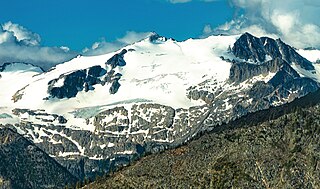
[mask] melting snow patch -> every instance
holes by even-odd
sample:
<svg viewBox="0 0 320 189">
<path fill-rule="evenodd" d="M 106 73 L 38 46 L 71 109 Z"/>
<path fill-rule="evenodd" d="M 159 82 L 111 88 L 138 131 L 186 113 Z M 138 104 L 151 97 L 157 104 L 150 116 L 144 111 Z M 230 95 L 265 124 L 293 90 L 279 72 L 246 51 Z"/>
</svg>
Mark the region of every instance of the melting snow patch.
<svg viewBox="0 0 320 189">
<path fill-rule="evenodd" d="M 228 110 L 232 108 L 233 107 L 232 104 L 230 104 L 228 103 L 229 99 L 230 98 L 223 100 L 225 103 L 225 110 Z"/>
<path fill-rule="evenodd" d="M 58 79 L 58 81 L 52 86 L 55 87 L 60 87 L 64 86 L 64 82 L 65 78 L 62 78 Z"/>
<path fill-rule="evenodd" d="M 131 154 L 135 153 L 134 152 L 133 150 L 125 150 L 127 151 L 120 152 L 116 152 L 116 154 L 126 155 Z"/>
<path fill-rule="evenodd" d="M 80 155 L 80 153 L 78 152 L 62 152 L 60 151 L 58 156 L 61 157 L 65 157 L 69 156 Z"/>
<path fill-rule="evenodd" d="M 111 148 L 109 147 L 114 147 L 115 145 L 116 144 L 112 143 L 109 142 L 107 146 L 107 147 Z"/>
</svg>

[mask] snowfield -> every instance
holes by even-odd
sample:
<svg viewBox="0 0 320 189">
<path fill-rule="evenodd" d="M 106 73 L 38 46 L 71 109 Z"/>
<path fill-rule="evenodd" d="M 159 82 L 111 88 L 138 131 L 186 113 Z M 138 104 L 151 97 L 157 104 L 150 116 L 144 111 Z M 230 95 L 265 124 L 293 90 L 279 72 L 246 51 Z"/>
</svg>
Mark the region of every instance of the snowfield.
<svg viewBox="0 0 320 189">
<path fill-rule="evenodd" d="M 116 67 L 117 71 L 123 75 L 119 81 L 121 85 L 118 92 L 113 95 L 108 92 L 109 86 L 96 85 L 95 90 L 87 92 L 81 91 L 73 98 L 42 100 L 48 96 L 47 90 L 49 81 L 55 79 L 64 74 L 98 65 L 105 67 L 105 62 L 115 54 L 121 51 L 98 56 L 79 56 L 71 61 L 60 64 L 47 72 L 41 73 L 41 70 L 35 67 L 20 66 L 19 64 L 14 64 L 1 73 L 0 85 L 6 89 L 0 91 L 1 107 L 37 109 L 43 109 L 47 112 L 73 117 L 68 113 L 83 108 L 108 105 L 109 104 L 121 104 L 121 102 L 135 101 L 135 99 L 142 99 L 147 102 L 152 102 L 171 106 L 175 108 L 186 108 L 204 103 L 190 100 L 186 96 L 186 89 L 190 87 L 198 84 L 205 80 L 216 80 L 223 83 L 228 77 L 231 64 L 222 60 L 220 56 L 226 54 L 228 47 L 232 45 L 236 40 L 237 36 L 212 36 L 205 39 L 191 39 L 182 42 L 178 42 L 171 39 L 154 42 L 151 42 L 148 38 L 124 48 L 130 50 L 125 54 L 124 58 L 127 63 L 125 67 Z M 22 98 L 16 102 L 11 101 L 13 95 L 22 88 Z M 57 86 L 63 85 L 63 80 L 61 79 L 56 85 Z"/>
<path fill-rule="evenodd" d="M 196 86 L 202 82 L 207 81 L 215 81 L 220 88 L 229 87 L 226 81 L 229 77 L 230 63 L 221 59 L 221 56 L 232 59 L 236 58 L 227 50 L 233 46 L 239 35 L 233 36 L 213 36 L 203 39 L 190 39 L 185 41 L 179 42 L 169 39 L 161 38 L 153 42 L 148 38 L 123 48 L 129 51 L 123 56 L 127 66 L 115 68 L 117 72 L 123 75 L 119 81 L 121 86 L 116 94 L 109 94 L 108 90 L 111 85 L 94 85 L 95 89 L 87 92 L 80 91 L 75 98 L 54 99 L 44 100 L 48 95 L 47 90 L 49 81 L 59 78 L 60 75 L 87 68 L 98 65 L 104 68 L 107 60 L 120 51 L 98 56 L 79 56 L 67 62 L 58 65 L 47 72 L 43 72 L 40 68 L 35 67 L 31 65 L 15 63 L 8 66 L 1 73 L 0 85 L 3 90 L 0 90 L 0 113 L 10 113 L 13 108 L 26 108 L 34 110 L 44 110 L 48 113 L 62 115 L 69 120 L 66 125 L 72 127 L 76 126 L 81 129 L 94 130 L 94 127 L 89 127 L 85 122 L 83 118 L 88 118 L 92 117 L 103 110 L 117 106 L 125 106 L 130 108 L 131 104 L 149 102 L 170 106 L 174 108 L 186 108 L 206 104 L 202 101 L 196 101 L 188 99 L 186 95 L 187 89 L 191 86 Z M 299 74 L 312 78 L 320 82 L 320 65 L 315 64 L 316 72 L 312 73 L 293 65 Z M 320 58 L 320 50 L 299 50 L 298 52 L 309 60 L 314 62 Z M 21 121 L 21 118 L 10 114 L 13 117 L 8 117 L 0 119 L 0 123 L 13 123 Z M 54 85 L 57 87 L 63 85 L 63 79 L 61 79 Z M 18 98 L 16 102 L 12 101 L 13 97 Z M 80 111 L 82 116 L 77 115 Z M 270 73 L 271 77 L 275 74 Z"/>
</svg>

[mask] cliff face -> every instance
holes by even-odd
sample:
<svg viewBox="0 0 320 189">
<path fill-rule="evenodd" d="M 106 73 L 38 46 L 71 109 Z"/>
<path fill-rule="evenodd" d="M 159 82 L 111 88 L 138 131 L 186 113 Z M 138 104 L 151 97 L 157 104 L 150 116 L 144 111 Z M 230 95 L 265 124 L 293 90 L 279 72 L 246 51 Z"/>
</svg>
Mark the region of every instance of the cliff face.
<svg viewBox="0 0 320 189">
<path fill-rule="evenodd" d="M 254 62 L 265 62 L 268 58 L 273 59 L 280 58 L 290 63 L 292 62 L 298 64 L 303 68 L 307 70 L 314 70 L 314 67 L 311 62 L 306 59 L 297 53 L 296 50 L 279 39 L 275 40 L 267 37 L 263 37 L 259 38 L 252 35 L 248 33 L 245 33 L 236 41 L 232 49 L 232 53 L 237 57 L 246 61 L 250 60 Z"/>
</svg>

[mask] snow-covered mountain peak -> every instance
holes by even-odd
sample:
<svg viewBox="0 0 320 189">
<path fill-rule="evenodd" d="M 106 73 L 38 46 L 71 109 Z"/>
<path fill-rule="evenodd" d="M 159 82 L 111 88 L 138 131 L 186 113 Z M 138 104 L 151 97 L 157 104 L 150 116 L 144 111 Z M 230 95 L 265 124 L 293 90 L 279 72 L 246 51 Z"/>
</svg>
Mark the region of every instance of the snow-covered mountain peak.
<svg viewBox="0 0 320 189">
<path fill-rule="evenodd" d="M 203 39 L 191 39 L 181 42 L 175 41 L 161 36 L 156 33 L 151 33 L 146 39 L 135 43 L 113 53 L 97 56 L 79 56 L 66 63 L 60 64 L 47 72 L 35 76 L 19 93 L 21 97 L 14 104 L 14 106 L 30 107 L 30 103 L 32 100 L 34 109 L 45 109 L 50 110 L 50 104 L 55 104 L 54 108 L 59 104 L 64 104 L 64 106 L 81 108 L 91 106 L 104 105 L 124 101 L 129 101 L 135 99 L 144 99 L 156 103 L 172 106 L 178 108 L 185 108 L 206 103 L 205 102 L 190 100 L 187 96 L 189 86 L 195 86 L 205 81 L 211 80 L 223 83 L 229 79 L 229 73 L 232 63 L 226 60 L 237 59 L 249 60 L 251 59 L 263 61 L 269 55 L 271 59 L 277 57 L 285 57 L 288 61 L 292 57 L 297 57 L 303 60 L 297 53 L 292 53 L 290 47 L 287 55 L 283 55 L 279 46 L 275 40 L 268 38 L 257 38 L 248 33 L 242 35 L 230 36 L 213 36 Z M 93 77 L 88 73 L 94 69 L 97 69 L 105 74 Z M 64 82 L 69 82 L 70 88 L 63 89 Z M 74 90 L 73 94 L 62 94 L 64 90 L 69 92 Z M 76 87 L 74 79 L 79 81 L 79 78 L 83 78 Z M 54 91 L 54 96 L 49 92 Z M 79 104 L 73 101 L 79 101 L 81 99 Z M 230 51 L 232 46 L 232 54 Z M 115 78 L 117 82 L 113 82 Z"/>
<path fill-rule="evenodd" d="M 154 32 L 153 32 L 148 36 L 148 40 L 152 43 L 158 44 L 161 43 L 165 42 L 169 39 L 167 38 L 163 36 L 160 36 L 160 35 Z M 169 40 L 171 40 L 175 41 L 172 39 Z"/>
<path fill-rule="evenodd" d="M 73 77 L 82 71 L 84 76 L 93 69 L 99 67 L 104 74 L 99 75 L 99 80 L 108 79 L 105 75 L 112 70 L 112 74 L 117 78 L 116 90 L 111 94 L 105 89 L 113 86 L 100 86 L 101 83 L 92 80 L 80 82 L 76 92 L 68 97 L 86 98 L 77 104 L 78 108 L 92 106 L 107 104 L 123 101 L 129 101 L 133 99 L 143 99 L 157 103 L 178 107 L 189 107 L 205 103 L 203 102 L 189 100 L 185 94 L 190 86 L 194 86 L 207 80 L 215 80 L 222 83 L 229 79 L 229 71 L 231 67 L 231 62 L 225 60 L 239 59 L 248 60 L 252 59 L 261 61 L 265 60 L 269 60 L 276 57 L 283 57 L 290 61 L 293 57 L 304 62 L 304 60 L 298 53 L 292 53 L 292 49 L 284 50 L 290 55 L 284 55 L 282 52 L 283 47 L 278 46 L 274 39 L 266 38 L 257 38 L 248 33 L 238 36 L 213 36 L 203 39 L 190 39 L 182 42 L 178 42 L 161 36 L 153 32 L 144 40 L 137 42 L 122 49 L 116 52 L 98 56 L 79 56 L 66 63 L 60 64 L 47 72 L 38 75 L 21 90 L 23 94 L 20 99 L 16 101 L 15 105 L 29 106 L 29 101 L 37 102 L 35 108 L 44 108 L 49 109 L 48 104 L 52 100 L 55 104 L 60 102 L 67 105 L 66 101 L 74 101 L 71 99 L 62 99 L 69 96 L 60 95 L 61 91 L 56 92 L 61 100 L 55 100 L 50 97 L 50 87 L 62 87 L 65 80 L 65 76 L 69 76 Z M 99 98 L 93 97 L 96 100 L 89 100 L 87 93 L 91 96 L 99 95 Z M 112 63 L 107 62 L 115 62 L 120 61 L 123 65 L 118 66 Z M 271 59 L 265 59 L 268 55 Z M 231 47 L 233 52 L 229 52 Z"/>
<path fill-rule="evenodd" d="M 95 100 L 86 100 L 80 104 L 80 107 L 88 107 L 86 106 L 109 104 L 110 101 L 114 102 L 139 98 L 176 107 L 189 107 L 200 103 L 198 102 L 192 102 L 186 98 L 186 89 L 192 85 L 196 85 L 206 79 L 210 79 L 215 78 L 220 81 L 225 81 L 228 77 L 230 63 L 223 61 L 219 58 L 218 53 L 223 52 L 235 41 L 235 37 L 229 36 L 227 42 L 222 43 L 218 37 L 213 36 L 206 39 L 198 40 L 188 40 L 184 42 L 178 42 L 170 40 L 155 44 L 145 40 L 126 47 L 128 52 L 121 54 L 124 49 L 119 50 L 115 53 L 91 57 L 81 56 L 63 64 L 58 65 L 53 69 L 38 76 L 35 82 L 31 83 L 23 90 L 24 95 L 16 104 L 23 104 L 27 105 L 30 100 L 41 102 L 48 109 L 46 97 L 48 97 L 48 83 L 64 75 L 68 75 L 77 71 L 89 69 L 95 66 L 99 66 L 107 71 L 114 70 L 114 75 L 118 73 L 122 75 L 118 82 L 122 85 L 116 95 L 112 95 L 101 86 L 94 86 L 95 90 L 89 91 L 89 93 L 99 94 L 99 98 L 93 97 Z M 122 56 L 127 65 L 121 67 L 113 66 L 109 67 L 106 63 L 118 54 Z M 81 91 L 78 95 L 82 98 L 89 98 L 85 92 Z M 60 101 L 68 101 L 66 98 Z M 35 94 L 35 91 L 42 91 Z M 86 101 L 90 101 L 90 103 L 85 103 Z M 212 73 L 215 73 L 213 77 Z"/>
<path fill-rule="evenodd" d="M 154 33 L 147 38 L 111 53 L 97 56 L 79 56 L 67 62 L 58 65 L 44 73 L 32 67 L 6 68 L 10 73 L 0 72 L 0 86 L 7 89 L 0 91 L 0 123 L 14 123 L 19 132 L 49 150 L 52 157 L 67 160 L 79 157 L 86 157 L 90 160 L 104 160 L 117 161 L 116 157 L 131 157 L 135 154 L 141 155 L 144 151 L 158 150 L 167 145 L 175 146 L 189 140 L 199 132 L 212 129 L 216 126 L 252 112 L 286 103 L 319 89 L 320 66 L 309 59 L 309 51 L 298 51 L 282 42 L 266 37 L 257 38 L 249 34 L 229 36 L 210 36 L 204 39 L 190 39 L 181 42 L 166 38 Z M 100 165 L 90 164 L 90 168 Z"/>
</svg>

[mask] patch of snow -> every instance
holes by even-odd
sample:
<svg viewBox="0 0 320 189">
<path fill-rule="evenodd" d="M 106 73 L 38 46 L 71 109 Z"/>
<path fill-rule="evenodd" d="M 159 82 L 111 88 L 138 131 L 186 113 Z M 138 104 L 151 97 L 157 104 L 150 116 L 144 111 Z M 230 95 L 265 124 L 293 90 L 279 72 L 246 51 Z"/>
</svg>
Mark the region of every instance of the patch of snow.
<svg viewBox="0 0 320 189">
<path fill-rule="evenodd" d="M 273 59 L 270 55 L 266 55 L 265 60 L 266 62 L 269 61 Z"/>
<path fill-rule="evenodd" d="M 228 101 L 230 100 L 228 99 L 226 99 L 224 100 L 225 104 L 225 110 L 228 110 L 232 108 L 233 107 L 231 103 L 230 105 Z"/>
<path fill-rule="evenodd" d="M 62 78 L 58 79 L 58 81 L 52 86 L 55 87 L 62 87 L 64 84 L 65 78 Z"/>
<path fill-rule="evenodd" d="M 109 142 L 107 146 L 108 148 L 112 147 L 116 146 L 114 145 L 116 144 Z"/>
<path fill-rule="evenodd" d="M 320 65 L 316 64 L 314 64 L 315 70 L 306 70 L 304 69 L 299 65 L 295 63 L 294 63 L 291 65 L 294 70 L 296 70 L 301 77 L 307 77 L 312 79 L 318 82 L 320 82 Z"/>
<path fill-rule="evenodd" d="M 296 51 L 302 56 L 308 60 L 312 62 L 317 62 L 315 61 L 320 60 L 320 50 L 306 50 L 300 49 Z"/>
<path fill-rule="evenodd" d="M 58 157 L 64 157 L 71 156 L 80 155 L 79 152 L 62 152 L 60 151 L 58 155 Z"/>
<path fill-rule="evenodd" d="M 135 152 L 132 150 L 125 150 L 127 151 L 118 152 L 114 153 L 117 154 L 120 155 L 118 154 L 125 155 L 132 154 Z"/>
<path fill-rule="evenodd" d="M 102 157 L 98 157 L 98 155 L 93 156 L 95 157 L 89 157 L 89 159 L 94 160 L 99 160 L 106 159 Z M 91 170 L 94 171 L 96 170 Z"/>
</svg>

